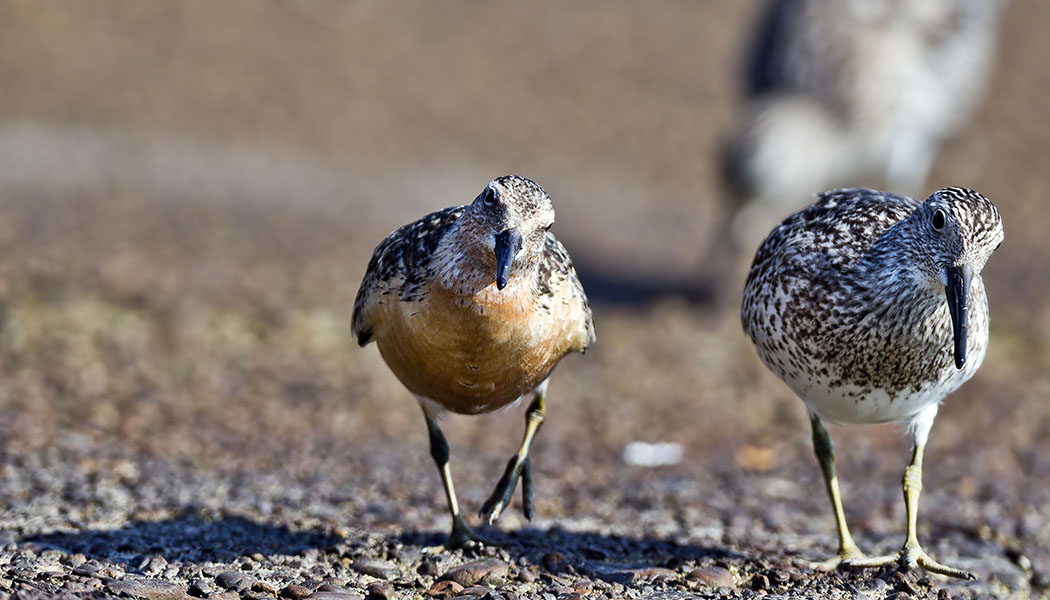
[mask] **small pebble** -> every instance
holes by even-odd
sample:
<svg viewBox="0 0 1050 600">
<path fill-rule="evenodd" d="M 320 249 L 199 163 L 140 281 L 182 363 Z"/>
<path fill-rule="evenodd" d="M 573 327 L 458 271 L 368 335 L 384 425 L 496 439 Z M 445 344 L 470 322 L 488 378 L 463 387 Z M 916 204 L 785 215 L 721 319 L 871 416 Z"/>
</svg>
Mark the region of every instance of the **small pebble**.
<svg viewBox="0 0 1050 600">
<path fill-rule="evenodd" d="M 310 594 L 312 590 L 305 586 L 297 584 L 290 584 L 283 588 L 279 593 L 279 597 L 291 600 L 297 600 L 304 598 Z"/>
<path fill-rule="evenodd" d="M 394 590 L 393 585 L 387 582 L 374 582 L 368 586 L 367 591 L 366 600 L 388 600 L 394 596 Z"/>
<path fill-rule="evenodd" d="M 659 579 L 666 580 L 677 576 L 677 572 L 671 569 L 660 567 L 640 567 L 628 569 L 625 571 L 630 574 L 631 582 L 634 583 L 652 582 Z"/>
<path fill-rule="evenodd" d="M 100 568 L 91 561 L 90 561 L 76 567 L 72 572 L 74 574 L 87 577 L 95 577 Z"/>
<path fill-rule="evenodd" d="M 197 579 L 190 583 L 188 590 L 188 594 L 200 597 L 207 597 L 214 593 L 216 589 L 207 579 Z"/>
<path fill-rule="evenodd" d="M 750 585 L 751 589 L 757 591 L 768 590 L 770 583 L 768 577 L 765 575 L 760 573 L 753 576 L 751 580 Z"/>
<path fill-rule="evenodd" d="M 509 576 L 509 566 L 502 561 L 491 558 L 483 558 L 463 564 L 448 570 L 438 579 L 443 580 L 452 580 L 465 587 L 477 584 L 485 584 L 492 585 L 502 583 Z"/>
<path fill-rule="evenodd" d="M 455 581 L 449 580 L 442 580 L 437 582 L 426 592 L 428 596 L 439 598 L 451 598 L 459 595 L 463 591 L 464 587 Z"/>
<path fill-rule="evenodd" d="M 251 591 L 272 594 L 276 591 L 272 585 L 264 581 L 258 580 L 251 584 Z"/>
<path fill-rule="evenodd" d="M 703 567 L 692 570 L 686 577 L 687 580 L 701 582 L 710 587 L 734 587 L 735 583 L 732 573 L 727 569 L 715 566 Z"/>
<path fill-rule="evenodd" d="M 547 552 L 541 559 L 543 566 L 549 571 L 556 573 L 562 570 L 565 564 L 565 558 L 561 553 L 555 552 Z"/>
<path fill-rule="evenodd" d="M 898 571 L 891 578 L 897 590 L 901 592 L 905 592 L 910 595 L 918 595 L 918 591 L 908 579 L 905 574 Z M 905 598 L 900 600 L 906 600 Z"/>
<path fill-rule="evenodd" d="M 234 571 L 223 571 L 215 577 L 215 583 L 220 587 L 240 592 L 250 587 L 251 583 L 250 579 L 244 574 Z"/>
<path fill-rule="evenodd" d="M 364 600 L 362 596 L 351 592 L 347 590 L 348 591 L 316 591 L 307 597 L 307 600 Z"/>
<path fill-rule="evenodd" d="M 149 557 L 143 571 L 148 575 L 156 575 L 164 571 L 168 565 L 168 561 L 161 555 L 154 555 Z"/>
<path fill-rule="evenodd" d="M 426 556 L 421 561 L 417 571 L 418 574 L 428 576 L 436 576 L 439 572 L 438 562 L 436 558 L 432 556 Z"/>
<path fill-rule="evenodd" d="M 396 565 L 380 560 L 369 558 L 358 558 L 352 562 L 352 567 L 355 571 L 381 579 L 389 580 L 395 577 L 399 574 L 400 570 Z"/>
</svg>

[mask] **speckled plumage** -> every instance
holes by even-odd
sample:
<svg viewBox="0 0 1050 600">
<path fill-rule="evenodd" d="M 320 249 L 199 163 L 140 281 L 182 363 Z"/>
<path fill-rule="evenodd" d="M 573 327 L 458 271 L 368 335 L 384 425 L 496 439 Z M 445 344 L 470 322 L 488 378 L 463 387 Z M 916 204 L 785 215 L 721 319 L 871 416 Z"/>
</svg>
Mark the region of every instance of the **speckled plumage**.
<svg viewBox="0 0 1050 600">
<path fill-rule="evenodd" d="M 393 232 L 375 249 L 354 304 L 353 331 L 362 346 L 375 339 L 397 375 L 414 394 L 455 412 L 475 413 L 498 409 L 526 394 L 542 383 L 565 354 L 585 351 L 594 338 L 590 307 L 567 251 L 554 235 L 541 227 L 533 233 L 538 239 L 534 253 L 520 258 L 506 289 L 498 290 L 495 283 L 496 265 L 481 217 L 484 207 L 479 198 L 474 204 L 441 209 Z M 492 182 L 515 201 L 515 210 L 525 216 L 541 211 L 534 197 L 547 192 L 524 177 L 506 176 Z M 501 385 L 485 385 L 493 378 L 501 378 Z M 397 333 L 385 338 L 384 332 Z M 427 374 L 424 382 L 417 375 Z"/>
<path fill-rule="evenodd" d="M 987 300 L 980 272 L 1004 236 L 999 212 L 987 198 L 972 190 L 957 188 L 940 189 L 924 202 L 877 191 L 855 188 L 823 193 L 815 203 L 787 217 L 759 246 L 745 286 L 741 312 L 743 326 L 764 364 L 798 395 L 810 410 L 816 448 L 839 525 L 840 545 L 838 561 L 846 560 L 855 566 L 879 566 L 898 558 L 865 559 L 848 534 L 835 475 L 833 447 L 821 419 L 854 423 L 905 422 L 911 431 L 917 448 L 903 482 L 909 517 L 909 538 L 899 558 L 906 568 L 922 566 L 936 573 L 972 578 L 970 573 L 936 563 L 922 552 L 915 536 L 914 518 L 921 486 L 922 450 L 941 401 L 975 374 L 987 350 L 989 317 Z"/>
<path fill-rule="evenodd" d="M 744 70 L 744 109 L 726 161 L 726 177 L 746 203 L 733 222 L 737 240 L 749 247 L 784 213 L 802 206 L 811 192 L 872 177 L 895 193 L 918 194 L 941 144 L 967 122 L 983 95 L 992 68 L 1002 1 L 991 0 L 770 0 L 758 21 Z"/>
<path fill-rule="evenodd" d="M 442 476 L 453 524 L 449 545 L 459 546 L 482 541 L 461 518 L 448 465 L 449 449 L 435 418 L 443 410 L 475 415 L 505 407 L 532 392 L 523 443 L 482 511 L 491 523 L 503 512 L 521 476 L 525 516 L 531 516 L 531 473 L 528 452 L 530 441 L 544 420 L 547 379 L 560 360 L 571 352 L 584 352 L 595 339 L 589 303 L 566 250 L 549 230 L 555 218 L 552 202 L 544 189 L 531 180 L 516 175 L 495 178 L 471 204 L 443 209 L 392 232 L 373 252 L 355 302 L 351 329 L 362 347 L 375 340 L 384 359 L 396 376 L 418 398 L 427 419 L 433 456 Z"/>
<path fill-rule="evenodd" d="M 1003 238 L 999 214 L 988 200 L 969 190 L 950 188 L 938 192 L 925 203 L 887 193 L 861 189 L 837 190 L 821 195 L 818 202 L 790 216 L 766 238 L 757 253 L 746 284 L 742 312 L 743 325 L 765 364 L 782 379 L 820 416 L 835 421 L 870 423 L 908 420 L 931 403 L 937 403 L 973 376 L 982 361 L 988 340 L 988 306 L 979 271 L 971 282 L 967 361 L 962 370 L 953 365 L 953 330 L 943 289 L 929 287 L 908 265 L 918 264 L 933 243 L 924 228 L 936 206 L 947 206 L 966 231 L 966 253 L 991 252 Z"/>
</svg>

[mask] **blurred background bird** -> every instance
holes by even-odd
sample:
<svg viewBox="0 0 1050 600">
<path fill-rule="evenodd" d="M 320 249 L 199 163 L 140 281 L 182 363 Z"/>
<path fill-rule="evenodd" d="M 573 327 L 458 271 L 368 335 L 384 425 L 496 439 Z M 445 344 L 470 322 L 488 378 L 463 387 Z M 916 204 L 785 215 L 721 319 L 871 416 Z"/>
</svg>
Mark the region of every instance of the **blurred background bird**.
<svg viewBox="0 0 1050 600">
<path fill-rule="evenodd" d="M 874 183 L 891 192 L 909 195 L 919 194 L 942 143 L 967 123 L 983 97 L 993 68 L 1002 2 L 996 0 L 770 0 L 755 23 L 743 70 L 743 101 L 724 159 L 724 176 L 737 203 L 731 218 L 732 236 L 739 248 L 751 248 L 787 213 L 808 203 L 816 192 L 840 186 Z"/>
</svg>

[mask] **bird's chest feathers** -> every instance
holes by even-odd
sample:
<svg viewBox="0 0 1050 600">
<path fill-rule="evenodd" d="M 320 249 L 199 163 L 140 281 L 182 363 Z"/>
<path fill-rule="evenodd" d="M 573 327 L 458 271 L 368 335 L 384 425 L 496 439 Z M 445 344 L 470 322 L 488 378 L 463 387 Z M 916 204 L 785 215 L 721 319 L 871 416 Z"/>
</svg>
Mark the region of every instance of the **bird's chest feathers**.
<svg viewBox="0 0 1050 600">
<path fill-rule="evenodd" d="M 436 401 L 454 411 L 464 413 L 484 412 L 504 406 L 533 389 L 547 377 L 564 351 L 549 323 L 538 315 L 531 290 L 524 281 L 512 281 L 501 291 L 494 284 L 468 294 L 433 283 L 419 301 L 400 303 L 399 318 L 393 320 L 394 331 L 380 339 L 380 350 L 402 382 L 413 392 Z"/>
<path fill-rule="evenodd" d="M 420 306 L 409 310 L 405 317 L 407 323 L 415 330 L 435 340 L 445 340 L 450 347 L 459 347 L 466 351 L 481 347 L 529 345 L 541 328 L 535 314 L 536 304 L 525 281 L 513 280 L 502 290 L 498 290 L 494 283 L 477 290 L 449 288 L 436 283 L 431 286 Z"/>
</svg>

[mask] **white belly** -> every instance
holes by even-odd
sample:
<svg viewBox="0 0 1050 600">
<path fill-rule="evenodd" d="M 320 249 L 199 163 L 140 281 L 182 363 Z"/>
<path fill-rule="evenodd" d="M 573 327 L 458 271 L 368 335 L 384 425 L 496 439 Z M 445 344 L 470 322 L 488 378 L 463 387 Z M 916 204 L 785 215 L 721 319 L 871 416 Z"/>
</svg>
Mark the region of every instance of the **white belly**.
<svg viewBox="0 0 1050 600">
<path fill-rule="evenodd" d="M 962 370 L 953 368 L 943 372 L 939 380 L 927 382 L 917 387 L 891 392 L 882 388 L 868 388 L 858 385 L 833 385 L 829 379 L 816 376 L 797 378 L 785 377 L 785 382 L 806 404 L 809 409 L 825 420 L 849 423 L 882 423 L 907 421 L 929 406 L 939 403 L 973 376 L 984 359 L 987 344 L 975 344 Z"/>
</svg>

